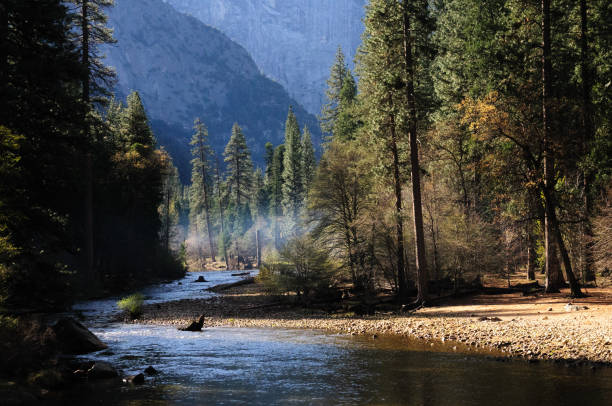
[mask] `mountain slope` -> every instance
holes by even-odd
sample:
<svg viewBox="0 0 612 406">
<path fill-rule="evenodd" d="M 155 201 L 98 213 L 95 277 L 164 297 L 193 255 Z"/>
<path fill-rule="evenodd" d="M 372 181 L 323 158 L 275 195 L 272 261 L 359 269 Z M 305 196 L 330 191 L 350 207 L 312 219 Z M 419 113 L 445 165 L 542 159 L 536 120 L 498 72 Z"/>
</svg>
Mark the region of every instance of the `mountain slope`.
<svg viewBox="0 0 612 406">
<path fill-rule="evenodd" d="M 312 113 L 318 114 L 324 99 L 325 84 L 338 45 L 342 46 L 348 61 L 352 61 L 363 31 L 362 21 L 366 0 L 165 0 L 180 11 L 192 15 L 207 24 L 219 29 L 248 50 L 255 61 L 265 74 L 280 82 L 288 91 L 294 97 Z"/>
<path fill-rule="evenodd" d="M 118 42 L 104 50 L 107 55 L 106 64 L 115 67 L 118 75 L 117 94 L 123 97 L 133 90 L 139 91 L 160 143 L 168 149 L 179 167 L 183 180 L 189 177 L 189 139 L 194 118 L 200 117 L 208 127 L 213 146 L 220 152 L 229 138 L 233 123 L 237 122 L 242 126 L 256 163 L 263 160 L 264 145 L 267 140 L 277 145 L 283 141 L 284 125 L 288 108 L 292 104 L 301 125 L 307 125 L 321 140 L 317 120 L 291 98 L 281 85 L 263 76 L 245 49 L 231 40 L 224 34 L 192 17 L 180 13 L 161 0 L 115 0 L 115 7 L 109 10 L 109 23 Z"/>
</svg>

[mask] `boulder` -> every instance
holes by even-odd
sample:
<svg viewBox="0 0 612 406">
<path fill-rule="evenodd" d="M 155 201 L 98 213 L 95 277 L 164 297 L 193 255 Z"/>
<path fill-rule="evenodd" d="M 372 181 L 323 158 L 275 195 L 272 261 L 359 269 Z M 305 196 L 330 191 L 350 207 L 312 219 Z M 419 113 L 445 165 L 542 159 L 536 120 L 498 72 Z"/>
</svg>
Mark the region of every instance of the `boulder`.
<svg viewBox="0 0 612 406">
<path fill-rule="evenodd" d="M 192 281 L 195 282 L 199 283 L 206 282 L 207 282 L 203 276 L 199 276 L 196 280 Z"/>
<path fill-rule="evenodd" d="M 116 370 L 110 363 L 102 361 L 96 361 L 94 365 L 87 371 L 87 375 L 89 379 L 106 379 L 113 378 L 119 376 Z"/>
<path fill-rule="evenodd" d="M 154 367 L 150 366 L 144 370 L 144 373 L 151 376 L 152 375 L 157 375 L 159 373 Z"/>
<path fill-rule="evenodd" d="M 84 354 L 101 350 L 107 348 L 107 345 L 102 342 L 91 332 L 79 322 L 71 318 L 61 318 L 52 328 L 57 338 L 57 343 L 61 352 L 68 354 Z"/>
<path fill-rule="evenodd" d="M 137 385 L 143 384 L 145 380 L 143 375 L 144 374 L 140 373 L 139 374 L 125 377 L 123 380 L 123 382 L 132 384 Z"/>
</svg>

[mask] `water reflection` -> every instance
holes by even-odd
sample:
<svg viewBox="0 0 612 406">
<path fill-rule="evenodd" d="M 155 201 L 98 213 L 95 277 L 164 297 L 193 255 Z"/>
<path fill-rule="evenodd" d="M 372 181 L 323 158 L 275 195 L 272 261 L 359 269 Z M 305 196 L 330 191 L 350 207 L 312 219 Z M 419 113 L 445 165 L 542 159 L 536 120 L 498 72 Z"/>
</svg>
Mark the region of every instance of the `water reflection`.
<svg viewBox="0 0 612 406">
<path fill-rule="evenodd" d="M 179 331 L 171 327 L 132 325 L 109 322 L 93 324 L 94 330 L 110 347 L 98 356 L 122 368 L 126 374 L 140 372 L 150 364 L 162 373 L 141 387 L 117 386 L 86 388 L 61 400 L 66 403 L 77 401 L 81 404 L 155 405 L 220 404 L 276 405 L 297 404 L 328 405 L 538 405 L 608 405 L 612 395 L 612 371 L 606 370 L 592 371 L 588 368 L 567 368 L 550 364 L 531 365 L 518 362 L 502 363 L 471 355 L 417 351 L 403 340 L 357 338 L 309 331 L 266 329 L 211 328 L 199 333 Z M 153 286 L 146 294 L 153 300 L 166 300 L 191 294 L 210 295 L 183 281 L 183 285 Z M 90 314 L 108 314 L 107 304 L 89 302 Z M 215 283 L 227 281 L 228 277 L 220 273 Z M 206 279 L 215 279 L 207 272 Z"/>
</svg>

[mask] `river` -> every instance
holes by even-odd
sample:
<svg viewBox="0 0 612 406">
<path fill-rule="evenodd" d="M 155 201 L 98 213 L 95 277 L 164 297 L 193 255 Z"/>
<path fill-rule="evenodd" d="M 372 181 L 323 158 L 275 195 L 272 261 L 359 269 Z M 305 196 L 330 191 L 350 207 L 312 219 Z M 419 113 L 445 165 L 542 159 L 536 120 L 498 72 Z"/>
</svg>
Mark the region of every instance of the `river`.
<svg viewBox="0 0 612 406">
<path fill-rule="evenodd" d="M 453 405 L 610 405 L 612 401 L 612 368 L 592 369 L 588 367 L 566 367 L 562 364 L 495 361 L 484 356 L 428 351 L 400 339 L 356 337 L 323 333 L 318 331 L 244 328 L 210 328 L 200 332 L 182 332 L 171 326 L 156 326 L 120 323 L 111 321 L 117 312 L 115 298 L 83 302 L 73 307 L 84 316 L 84 323 L 108 345 L 109 349 L 87 357 L 111 362 L 127 375 L 142 372 L 149 364 L 161 372 L 158 376 L 149 378 L 143 386 L 98 385 L 81 387 L 65 395 L 61 403 L 124 405 L 179 405 L 202 404 L 237 405 Z M 202 289 L 217 284 L 237 280 L 230 272 L 189 273 L 183 280 L 152 286 L 141 291 L 150 303 L 189 298 L 204 298 L 214 295 Z M 208 283 L 191 283 L 201 274 L 207 279 Z"/>
</svg>

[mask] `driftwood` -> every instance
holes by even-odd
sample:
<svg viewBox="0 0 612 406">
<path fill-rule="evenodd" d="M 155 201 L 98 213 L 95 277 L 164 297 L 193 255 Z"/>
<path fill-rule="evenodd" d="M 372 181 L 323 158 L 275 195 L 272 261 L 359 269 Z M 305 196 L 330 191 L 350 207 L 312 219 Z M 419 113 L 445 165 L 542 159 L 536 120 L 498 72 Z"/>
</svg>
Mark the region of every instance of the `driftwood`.
<svg viewBox="0 0 612 406">
<path fill-rule="evenodd" d="M 249 277 L 236 282 L 231 283 L 227 283 L 216 285 L 207 289 L 208 291 L 217 292 L 223 291 L 234 287 L 249 284 L 251 284 L 255 282 L 255 278 L 253 277 Z"/>
<path fill-rule="evenodd" d="M 234 273 L 230 275 L 232 276 L 246 276 L 250 275 L 250 272 L 243 272 L 241 273 Z"/>
<path fill-rule="evenodd" d="M 276 302 L 274 303 L 270 303 L 245 307 L 240 308 L 239 310 L 244 311 L 259 309 L 264 308 L 275 307 L 279 306 L 288 305 L 288 303 L 282 302 Z"/>
<path fill-rule="evenodd" d="M 201 315 L 198 321 L 194 321 L 188 326 L 184 328 L 179 328 L 179 330 L 184 331 L 201 331 L 204 323 L 204 315 Z"/>
</svg>

